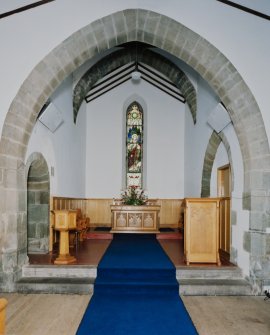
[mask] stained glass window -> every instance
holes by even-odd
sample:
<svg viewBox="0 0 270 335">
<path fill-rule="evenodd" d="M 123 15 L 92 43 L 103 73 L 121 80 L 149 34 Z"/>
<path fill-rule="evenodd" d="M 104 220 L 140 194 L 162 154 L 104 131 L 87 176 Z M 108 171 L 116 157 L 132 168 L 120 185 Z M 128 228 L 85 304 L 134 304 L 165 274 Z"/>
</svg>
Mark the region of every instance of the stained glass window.
<svg viewBox="0 0 270 335">
<path fill-rule="evenodd" d="M 127 187 L 136 186 L 142 189 L 142 179 L 143 157 L 143 111 L 141 107 L 137 102 L 133 102 L 127 109 L 126 120 L 126 155 Z"/>
</svg>

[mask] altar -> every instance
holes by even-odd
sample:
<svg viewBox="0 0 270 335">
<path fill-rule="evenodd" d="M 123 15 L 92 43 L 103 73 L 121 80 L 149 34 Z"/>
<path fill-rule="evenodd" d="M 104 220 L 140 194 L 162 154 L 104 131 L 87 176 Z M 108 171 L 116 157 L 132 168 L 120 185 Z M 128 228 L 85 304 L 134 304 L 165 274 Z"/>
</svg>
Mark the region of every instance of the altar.
<svg viewBox="0 0 270 335">
<path fill-rule="evenodd" d="M 159 232 L 160 209 L 160 205 L 145 205 L 139 206 L 125 205 L 122 204 L 118 205 L 111 205 L 111 212 L 112 226 L 111 233 L 155 233 Z"/>
</svg>

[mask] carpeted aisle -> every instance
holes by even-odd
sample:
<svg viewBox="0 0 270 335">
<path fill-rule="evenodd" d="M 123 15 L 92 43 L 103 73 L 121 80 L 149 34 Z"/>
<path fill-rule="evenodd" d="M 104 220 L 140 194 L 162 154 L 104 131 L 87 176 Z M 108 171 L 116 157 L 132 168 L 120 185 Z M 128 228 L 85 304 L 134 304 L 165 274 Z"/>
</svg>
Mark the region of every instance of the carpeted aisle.
<svg viewBox="0 0 270 335">
<path fill-rule="evenodd" d="M 113 240 L 99 264 L 97 276 L 94 287 L 94 294 L 87 308 L 76 335 L 144 335 L 148 334 L 163 335 L 195 335 L 197 332 L 191 320 L 179 295 L 179 289 L 174 266 L 161 247 L 154 234 L 115 234 Z"/>
</svg>

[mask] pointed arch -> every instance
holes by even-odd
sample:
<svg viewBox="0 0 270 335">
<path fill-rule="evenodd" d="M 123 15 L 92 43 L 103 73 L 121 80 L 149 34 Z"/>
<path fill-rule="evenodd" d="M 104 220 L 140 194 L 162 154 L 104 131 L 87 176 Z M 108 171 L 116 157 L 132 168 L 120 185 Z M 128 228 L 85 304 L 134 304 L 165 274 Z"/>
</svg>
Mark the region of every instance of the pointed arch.
<svg viewBox="0 0 270 335">
<path fill-rule="evenodd" d="M 270 154 L 268 140 L 262 116 L 255 98 L 245 82 L 231 62 L 216 48 L 202 37 L 180 23 L 168 17 L 149 10 L 135 9 L 126 9 L 112 14 L 91 23 L 73 34 L 54 49 L 35 67 L 23 83 L 11 104 L 4 121 L 0 145 L 0 155 L 2 182 L 0 189 L 1 198 L 6 200 L 2 205 L 1 220 L 5 234 L 2 239 L 6 248 L 1 248 L 3 281 L 0 285 L 9 290 L 14 289 L 14 271 L 21 268 L 27 260 L 25 242 L 18 227 L 25 226 L 26 218 L 26 187 L 24 175 L 24 160 L 28 143 L 39 112 L 50 96 L 65 78 L 81 65 L 101 52 L 126 42 L 137 41 L 149 44 L 165 51 L 182 60 L 189 65 L 205 79 L 225 106 L 232 120 L 236 134 L 238 138 L 244 162 L 244 207 L 257 215 L 250 215 L 250 229 L 248 238 L 252 247 L 252 243 L 266 245 L 266 234 L 257 235 L 257 231 L 262 231 L 265 218 L 270 208 L 268 185 L 263 181 L 270 178 Z M 257 269 L 266 267 L 266 249 L 258 256 L 255 248 L 250 247 L 250 257 L 252 266 L 251 273 L 255 279 L 254 284 L 260 286 L 263 280 L 260 276 L 256 277 Z M 11 221 L 15 227 L 11 238 L 9 230 L 5 228 Z M 264 203 L 257 201 L 257 191 L 264 195 Z"/>
<path fill-rule="evenodd" d="M 210 137 L 205 154 L 203 166 L 202 176 L 201 189 L 201 197 L 209 197 L 210 195 L 210 187 L 212 170 L 216 154 L 218 149 L 221 142 L 223 143 L 226 149 L 228 156 L 231 169 L 231 190 L 235 189 L 234 188 L 234 174 L 233 163 L 231 155 L 231 151 L 229 143 L 226 137 L 223 132 L 220 132 L 219 134 L 215 131 L 213 131 L 211 136 Z"/>
</svg>

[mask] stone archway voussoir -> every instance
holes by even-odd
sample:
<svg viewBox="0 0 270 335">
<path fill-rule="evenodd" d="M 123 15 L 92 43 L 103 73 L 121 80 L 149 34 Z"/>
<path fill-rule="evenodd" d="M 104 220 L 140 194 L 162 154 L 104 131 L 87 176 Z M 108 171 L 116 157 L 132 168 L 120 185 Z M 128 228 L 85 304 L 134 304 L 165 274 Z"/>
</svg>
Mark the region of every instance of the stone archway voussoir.
<svg viewBox="0 0 270 335">
<path fill-rule="evenodd" d="M 104 27 L 102 20 L 97 20 L 91 24 L 92 32 L 96 42 L 97 49 L 99 53 L 108 49 L 109 48 L 109 44 Z"/>
<path fill-rule="evenodd" d="M 80 65 L 93 56 L 93 54 L 86 39 L 84 32 L 80 30 L 80 31 L 75 32 L 73 36 L 68 38 L 63 42 L 67 51 L 71 56 L 71 59 L 76 59 L 72 61 L 76 64 L 78 63 Z M 96 42 L 95 45 L 96 47 Z"/>
<path fill-rule="evenodd" d="M 23 145 L 27 146 L 31 133 L 27 132 L 22 128 L 19 128 L 11 124 L 7 124 L 7 122 L 5 126 L 3 129 L 2 134 L 3 138 L 10 139 L 11 139 Z"/>
<path fill-rule="evenodd" d="M 0 154 L 6 155 L 23 160 L 24 157 L 27 149 L 27 146 L 22 144 L 18 142 L 16 142 L 9 138 L 4 138 L 3 135 L 0 144 Z"/>
<path fill-rule="evenodd" d="M 102 23 L 106 24 L 105 27 L 105 32 L 108 42 L 108 48 L 112 47 L 116 45 L 128 42 L 129 38 L 128 34 L 132 34 L 132 32 L 136 31 L 136 21 L 132 20 L 127 21 L 130 17 L 123 12 L 122 11 L 117 13 L 115 14 L 117 15 L 111 15 L 102 19 Z M 108 22 L 110 24 L 107 26 Z"/>
</svg>

